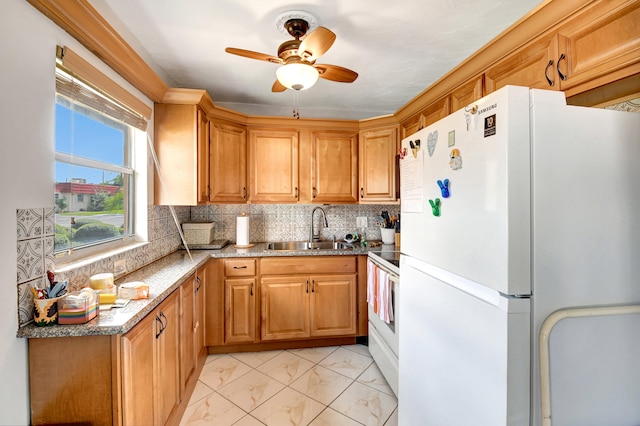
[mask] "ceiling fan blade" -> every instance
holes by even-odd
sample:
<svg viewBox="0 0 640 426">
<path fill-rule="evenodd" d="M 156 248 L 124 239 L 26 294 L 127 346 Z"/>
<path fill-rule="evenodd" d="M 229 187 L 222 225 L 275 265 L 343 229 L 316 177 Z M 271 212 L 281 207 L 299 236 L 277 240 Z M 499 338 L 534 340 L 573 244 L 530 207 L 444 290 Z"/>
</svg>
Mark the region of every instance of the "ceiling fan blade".
<svg viewBox="0 0 640 426">
<path fill-rule="evenodd" d="M 278 81 L 277 78 L 272 87 L 272 92 L 282 92 L 286 90 L 286 87 L 279 82 L 279 79 Z"/>
<path fill-rule="evenodd" d="M 241 49 L 228 47 L 224 50 L 228 53 L 234 54 L 239 56 L 246 57 L 252 59 L 256 59 L 279 64 L 283 63 L 282 59 L 269 55 L 262 53 Z"/>
<path fill-rule="evenodd" d="M 298 49 L 298 55 L 307 61 L 312 62 L 316 60 L 330 48 L 336 39 L 336 35 L 331 31 L 324 27 L 319 27 L 307 34 L 301 42 Z"/>
<path fill-rule="evenodd" d="M 350 83 L 356 80 L 359 75 L 355 72 L 346 68 L 334 65 L 326 64 L 316 64 L 312 65 L 317 69 L 319 73 L 319 77 L 329 80 L 339 82 Z"/>
</svg>

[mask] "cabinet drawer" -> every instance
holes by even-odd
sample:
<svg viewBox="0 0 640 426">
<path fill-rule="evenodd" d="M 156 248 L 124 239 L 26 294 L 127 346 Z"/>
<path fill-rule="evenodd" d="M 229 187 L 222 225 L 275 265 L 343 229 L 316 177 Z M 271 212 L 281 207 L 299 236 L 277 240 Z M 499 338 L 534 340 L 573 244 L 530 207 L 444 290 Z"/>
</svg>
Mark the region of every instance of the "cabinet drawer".
<svg viewBox="0 0 640 426">
<path fill-rule="evenodd" d="M 232 259 L 230 260 L 225 260 L 224 263 L 225 277 L 251 276 L 256 276 L 256 259 Z"/>
<path fill-rule="evenodd" d="M 261 275 L 280 275 L 303 274 L 328 273 L 356 273 L 356 256 L 307 256 L 305 257 L 289 257 L 265 258 L 261 259 Z"/>
</svg>

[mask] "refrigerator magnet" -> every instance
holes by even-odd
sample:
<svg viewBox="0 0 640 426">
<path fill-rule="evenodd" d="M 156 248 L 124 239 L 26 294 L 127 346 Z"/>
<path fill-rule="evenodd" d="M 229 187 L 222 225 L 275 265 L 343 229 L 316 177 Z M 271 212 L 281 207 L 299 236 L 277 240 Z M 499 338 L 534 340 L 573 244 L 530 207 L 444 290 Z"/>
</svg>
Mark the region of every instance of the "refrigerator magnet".
<svg viewBox="0 0 640 426">
<path fill-rule="evenodd" d="M 428 136 L 427 143 L 427 147 L 430 158 L 432 156 L 435 150 L 437 142 L 438 136 L 438 132 L 437 130 L 433 132 L 431 132 Z"/>
<path fill-rule="evenodd" d="M 414 143 L 414 141 L 409 141 L 409 142 L 412 152 L 414 158 L 417 158 L 417 155 L 420 149 L 421 141 L 418 139 L 416 139 Z"/>
<path fill-rule="evenodd" d="M 459 149 L 455 148 L 451 150 L 450 155 L 450 159 L 449 164 L 452 170 L 458 170 L 462 168 L 462 157 L 461 157 Z"/>
<path fill-rule="evenodd" d="M 448 133 L 448 147 L 451 147 L 455 145 L 455 130 L 453 130 Z"/>
<path fill-rule="evenodd" d="M 407 151 L 406 147 L 399 149 L 399 158 L 402 160 L 406 156 L 407 152 Z"/>
<path fill-rule="evenodd" d="M 440 215 L 440 206 L 441 202 L 439 198 L 437 198 L 434 200 L 430 199 L 429 202 L 432 208 L 432 212 L 434 216 L 439 217 Z"/>
<path fill-rule="evenodd" d="M 437 183 L 441 191 L 441 194 L 443 198 L 448 198 L 450 197 L 449 184 L 449 179 L 446 179 L 442 180 L 438 180 Z"/>
</svg>

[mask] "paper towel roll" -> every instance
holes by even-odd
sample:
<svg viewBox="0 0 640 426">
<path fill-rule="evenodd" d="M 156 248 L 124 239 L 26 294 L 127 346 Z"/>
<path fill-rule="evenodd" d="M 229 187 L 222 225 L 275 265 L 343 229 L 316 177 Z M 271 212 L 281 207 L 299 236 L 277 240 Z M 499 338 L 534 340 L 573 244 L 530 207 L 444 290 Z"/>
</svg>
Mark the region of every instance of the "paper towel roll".
<svg viewBox="0 0 640 426">
<path fill-rule="evenodd" d="M 236 233 L 236 245 L 241 246 L 245 246 L 250 244 L 250 240 L 249 236 L 250 232 L 250 224 L 248 216 L 237 216 Z"/>
</svg>

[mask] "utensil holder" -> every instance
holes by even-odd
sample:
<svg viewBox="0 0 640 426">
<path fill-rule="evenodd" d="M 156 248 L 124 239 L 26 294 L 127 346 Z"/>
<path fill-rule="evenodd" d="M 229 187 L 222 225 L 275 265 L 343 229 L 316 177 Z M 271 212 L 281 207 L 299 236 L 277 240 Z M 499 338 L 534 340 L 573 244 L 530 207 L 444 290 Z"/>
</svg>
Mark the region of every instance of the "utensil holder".
<svg viewBox="0 0 640 426">
<path fill-rule="evenodd" d="M 58 314 L 58 310 L 57 301 L 65 296 L 55 298 L 47 299 L 34 299 L 34 309 L 33 313 L 34 323 L 38 326 L 48 326 L 57 324 Z"/>
<path fill-rule="evenodd" d="M 392 228 L 381 228 L 381 235 L 382 243 L 385 244 L 391 244 L 391 245 L 395 243 L 395 230 Z"/>
</svg>

